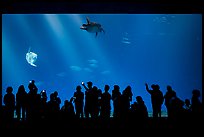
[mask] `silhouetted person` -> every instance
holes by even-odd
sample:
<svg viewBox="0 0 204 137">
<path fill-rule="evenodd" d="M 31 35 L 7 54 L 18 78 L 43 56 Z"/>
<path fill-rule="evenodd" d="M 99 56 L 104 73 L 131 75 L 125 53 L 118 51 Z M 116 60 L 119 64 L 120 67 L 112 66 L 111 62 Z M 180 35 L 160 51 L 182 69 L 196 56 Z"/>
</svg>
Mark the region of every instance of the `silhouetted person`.
<svg viewBox="0 0 204 137">
<path fill-rule="evenodd" d="M 97 92 L 98 96 L 97 94 L 98 98 L 98 104 L 97 109 L 98 107 L 98 111 L 97 114 L 98 112 L 97 116 L 100 116 L 101 112 L 101 101 L 102 91 L 99 87 Z"/>
<path fill-rule="evenodd" d="M 184 104 L 184 109 L 187 111 L 191 111 L 191 104 L 190 99 L 185 99 Z"/>
<path fill-rule="evenodd" d="M 74 124 L 75 120 L 75 114 L 73 102 L 73 97 L 69 100 L 66 99 L 64 102 L 63 107 L 62 105 L 60 112 L 61 110 L 61 119 L 63 123 L 64 124 L 68 126 L 72 126 Z"/>
<path fill-rule="evenodd" d="M 76 88 L 76 91 L 75 91 L 73 96 L 74 100 L 76 115 L 77 118 L 83 118 L 84 116 L 84 109 L 83 111 L 84 105 L 84 93 L 80 90 L 82 89 L 80 85 L 79 84 Z"/>
<path fill-rule="evenodd" d="M 140 96 L 136 96 L 136 114 L 137 120 L 135 124 L 138 124 L 139 127 L 142 128 L 146 126 L 148 118 L 148 111 L 144 101 L 142 97 Z"/>
<path fill-rule="evenodd" d="M 114 90 L 113 88 L 111 98 L 113 101 L 113 117 L 115 118 L 119 118 L 120 117 L 120 113 L 121 107 L 120 109 L 121 104 L 120 106 L 121 102 L 121 96 L 120 87 L 118 85 L 114 85 Z"/>
<path fill-rule="evenodd" d="M 54 99 L 58 105 L 58 109 L 60 110 L 61 99 L 58 95 L 58 91 L 54 91 L 53 95 L 54 93 Z"/>
<path fill-rule="evenodd" d="M 40 94 L 41 96 L 41 102 L 45 104 L 46 104 L 48 96 L 47 98 L 47 95 L 46 90 L 42 90 Z"/>
<path fill-rule="evenodd" d="M 91 98 L 91 117 L 94 119 L 98 118 L 99 114 L 100 107 L 99 104 L 99 99 L 101 94 L 101 90 L 99 89 L 97 88 L 99 87 L 93 86 L 91 96 L 90 100 Z"/>
<path fill-rule="evenodd" d="M 120 107 L 121 111 L 121 114 L 122 118 L 126 119 L 128 115 L 130 107 L 130 103 L 132 100 L 133 93 L 132 92 L 131 86 L 127 86 L 123 91 L 121 97 L 121 109 Z"/>
<path fill-rule="evenodd" d="M 130 129 L 133 125 L 134 128 L 144 128 L 146 126 L 147 128 L 148 112 L 148 111 L 144 101 L 142 97 L 140 96 L 136 96 L 136 101 L 132 103 L 130 108 L 128 120 L 130 125 L 129 124 Z"/>
<path fill-rule="evenodd" d="M 101 96 L 101 103 L 100 101 L 101 105 L 101 113 L 100 114 L 101 118 L 105 119 L 109 119 L 110 118 L 111 104 L 110 105 L 111 99 L 111 94 L 109 92 L 110 86 L 109 85 L 105 85 L 104 90 L 104 91 Z"/>
<path fill-rule="evenodd" d="M 36 85 L 35 84 L 35 80 L 31 80 L 29 83 L 28 87 L 30 91 L 38 91 L 38 89 Z"/>
<path fill-rule="evenodd" d="M 54 93 L 51 93 L 50 95 L 50 99 L 47 103 L 47 116 L 46 116 L 48 121 L 50 122 L 54 121 L 52 122 L 57 122 L 55 121 L 59 120 L 59 115 L 60 111 L 59 104 L 56 100 Z"/>
<path fill-rule="evenodd" d="M 160 90 L 160 89 L 159 85 L 156 85 L 152 84 L 151 86 L 152 90 L 150 90 L 147 83 L 145 83 L 146 89 L 151 96 L 151 100 L 153 112 L 153 118 L 161 117 L 161 107 L 163 103 L 164 99 L 163 94 Z"/>
<path fill-rule="evenodd" d="M 38 89 L 36 85 L 35 86 L 35 81 L 33 80 L 29 83 L 28 88 L 29 88 L 28 97 L 28 102 L 27 109 L 26 118 L 30 121 L 34 121 L 38 120 L 38 118 L 40 117 L 39 113 L 40 115 L 39 111 L 40 113 L 40 94 L 38 94 Z"/>
<path fill-rule="evenodd" d="M 171 107 L 172 115 L 170 120 L 171 120 L 170 122 L 172 123 L 174 127 L 180 127 L 183 122 L 184 114 L 184 101 L 182 100 L 175 94 L 175 95 L 171 100 L 171 105 L 170 103 Z"/>
<path fill-rule="evenodd" d="M 7 120 L 11 122 L 12 121 L 14 117 L 15 103 L 15 95 L 11 92 L 13 92 L 13 89 L 11 86 L 7 87 L 6 92 L 6 93 L 3 98 L 3 101 L 5 105 L 5 120 Z"/>
<path fill-rule="evenodd" d="M 184 116 L 184 121 L 189 121 L 191 122 L 191 116 L 192 112 L 190 99 L 186 99 L 185 98 L 183 107 L 184 111 L 184 115 L 183 118 Z M 184 122 L 186 123 L 188 122 Z"/>
<path fill-rule="evenodd" d="M 40 111 L 41 119 L 45 119 L 46 117 L 47 103 L 47 97 L 48 99 L 46 90 L 42 90 L 40 93 L 41 98 L 40 105 Z"/>
<path fill-rule="evenodd" d="M 191 102 L 192 118 L 193 122 L 194 120 L 193 126 L 196 127 L 198 127 L 201 123 L 202 125 L 201 120 L 203 116 L 203 112 L 202 103 L 200 100 L 200 91 L 196 89 L 195 88 L 192 92 Z"/>
<path fill-rule="evenodd" d="M 86 91 L 85 92 L 85 100 L 84 113 L 86 118 L 90 118 L 89 117 L 91 114 L 92 109 L 91 111 L 92 108 L 91 107 L 92 105 L 92 101 L 91 103 L 92 98 L 91 95 L 92 97 L 93 87 L 92 88 L 93 84 L 90 80 L 88 83 L 87 81 L 87 87 L 82 81 L 82 86 L 84 87 Z"/>
<path fill-rule="evenodd" d="M 171 119 L 172 115 L 171 104 L 170 104 L 173 97 L 175 97 L 176 93 L 175 92 L 169 84 L 167 87 L 167 90 L 164 96 L 164 105 L 166 106 L 168 118 Z"/>
<path fill-rule="evenodd" d="M 28 95 L 24 87 L 24 85 L 20 85 L 16 94 L 16 111 L 17 119 L 20 120 L 26 120 L 26 113 L 28 100 L 28 96 L 26 95 Z"/>
<path fill-rule="evenodd" d="M 145 103 L 142 97 L 140 96 L 136 96 L 136 101 L 137 105 L 136 110 L 137 108 L 137 115 L 140 119 L 145 120 L 147 120 L 148 116 L 148 111 Z"/>
</svg>

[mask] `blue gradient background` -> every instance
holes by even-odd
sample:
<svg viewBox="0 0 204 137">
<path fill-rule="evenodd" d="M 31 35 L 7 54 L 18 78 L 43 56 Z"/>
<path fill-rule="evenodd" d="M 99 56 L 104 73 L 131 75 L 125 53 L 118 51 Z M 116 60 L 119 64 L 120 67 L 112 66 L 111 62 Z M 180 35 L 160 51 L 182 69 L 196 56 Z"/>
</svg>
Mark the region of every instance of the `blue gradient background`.
<svg viewBox="0 0 204 137">
<path fill-rule="evenodd" d="M 63 103 L 65 99 L 70 99 L 74 92 L 76 87 L 83 82 L 92 81 L 94 85 L 103 90 L 105 84 L 110 85 L 110 94 L 115 84 L 119 84 L 121 91 L 129 84 L 132 88 L 134 102 L 137 95 L 142 96 L 150 113 L 152 110 L 150 96 L 145 89 L 145 81 L 149 84 L 159 84 L 162 91 L 165 95 L 167 85 L 171 85 L 181 99 L 191 98 L 193 88 L 202 91 L 202 14 L 2 14 L 2 94 L 4 97 L 7 86 L 12 86 L 14 89 L 13 93 L 16 94 L 18 87 L 23 83 L 28 93 L 28 84 L 30 80 L 34 79 L 39 89 L 38 93 L 44 89 L 48 92 L 48 98 L 51 92 L 58 91 Z M 105 30 L 105 34 L 100 32 L 96 38 L 94 33 L 90 33 L 80 29 L 81 24 L 86 23 L 87 15 L 93 22 L 99 22 Z M 32 51 L 39 55 L 36 63 L 37 67 L 34 67 L 27 63 L 25 57 L 30 46 Z M 164 104 L 161 108 L 166 111 Z M 86 90 L 82 89 L 83 93 Z"/>
</svg>

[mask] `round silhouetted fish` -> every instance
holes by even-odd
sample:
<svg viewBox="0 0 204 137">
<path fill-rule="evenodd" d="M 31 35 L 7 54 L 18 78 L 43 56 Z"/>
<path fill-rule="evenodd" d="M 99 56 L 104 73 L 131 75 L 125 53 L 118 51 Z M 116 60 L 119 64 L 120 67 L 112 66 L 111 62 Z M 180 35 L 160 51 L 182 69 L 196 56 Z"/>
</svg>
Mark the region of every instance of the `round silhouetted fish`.
<svg viewBox="0 0 204 137">
<path fill-rule="evenodd" d="M 35 53 L 30 51 L 30 47 L 28 51 L 26 54 L 26 59 L 29 64 L 35 67 L 37 67 L 37 65 L 33 63 L 35 63 L 37 59 L 37 54 Z"/>
</svg>

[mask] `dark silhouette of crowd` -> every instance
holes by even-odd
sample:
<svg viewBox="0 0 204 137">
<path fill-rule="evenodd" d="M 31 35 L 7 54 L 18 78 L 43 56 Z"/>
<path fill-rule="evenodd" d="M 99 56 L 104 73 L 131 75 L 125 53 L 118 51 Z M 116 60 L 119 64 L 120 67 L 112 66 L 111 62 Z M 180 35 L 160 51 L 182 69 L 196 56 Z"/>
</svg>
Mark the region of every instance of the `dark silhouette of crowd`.
<svg viewBox="0 0 204 137">
<path fill-rule="evenodd" d="M 43 90 L 39 92 L 34 80 L 29 82 L 28 86 L 29 92 L 26 91 L 24 85 L 20 85 L 15 96 L 12 86 L 7 87 L 6 93 L 3 97 L 2 115 L 1 123 L 1 127 L 6 128 L 31 128 L 44 126 L 52 128 L 54 127 L 61 128 L 65 127 L 72 128 L 178 128 L 183 127 L 188 128 L 195 127 L 199 128 L 203 114 L 202 103 L 200 99 L 201 94 L 199 90 L 195 89 L 192 90 L 192 97 L 187 98 L 184 100 L 180 99 L 170 85 L 167 85 L 165 93 L 161 92 L 159 84 L 151 84 L 151 90 L 146 82 L 143 88 L 150 94 L 150 98 L 152 106 L 152 117 L 149 116 L 147 108 L 142 96 L 139 95 L 135 96 L 136 101 L 132 102 L 133 98 L 134 98 L 131 86 L 127 85 L 125 89 L 121 90 L 119 85 L 113 85 L 113 89 L 110 93 L 110 85 L 104 85 L 104 89 L 100 89 L 90 81 L 86 83 L 82 82 L 81 84 L 77 85 L 72 97 L 63 101 L 62 103 L 57 91 L 53 91 L 48 97 L 46 90 Z M 167 112 L 167 117 L 162 117 L 161 111 L 163 103 L 165 105 Z M 81 91 L 84 87 L 85 92 Z M 113 102 L 113 108 L 110 107 Z M 111 116 L 111 111 L 113 109 L 113 113 Z M 16 112 L 16 117 L 14 116 L 14 112 Z"/>
</svg>

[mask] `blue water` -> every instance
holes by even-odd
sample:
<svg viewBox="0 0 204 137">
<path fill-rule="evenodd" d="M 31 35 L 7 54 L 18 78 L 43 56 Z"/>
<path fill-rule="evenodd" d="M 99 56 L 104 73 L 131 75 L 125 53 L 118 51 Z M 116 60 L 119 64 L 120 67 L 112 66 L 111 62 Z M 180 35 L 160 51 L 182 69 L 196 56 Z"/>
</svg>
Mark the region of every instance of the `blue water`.
<svg viewBox="0 0 204 137">
<path fill-rule="evenodd" d="M 60 97 L 62 101 L 61 106 L 65 99 L 71 99 L 77 85 L 80 85 L 83 80 L 85 82 L 92 81 L 94 85 L 103 90 L 106 83 L 110 86 L 110 94 L 114 85 L 119 84 L 121 93 L 125 87 L 129 85 L 132 87 L 133 97 L 133 103 L 138 95 L 142 96 L 147 106 L 149 112 L 152 112 L 150 96 L 145 89 L 145 83 L 160 85 L 161 91 L 165 94 L 167 85 L 171 85 L 176 92 L 178 97 L 182 99 L 191 98 L 193 89 L 200 89 L 202 98 L 202 14 L 2 14 L 2 94 L 4 97 L 7 86 L 12 86 L 14 90 L 13 93 L 16 94 L 18 87 L 23 83 L 28 93 L 28 84 L 30 80 L 34 79 L 38 88 L 38 93 L 42 90 L 46 90 L 48 95 L 48 100 L 51 92 L 58 91 Z M 81 25 L 86 23 L 86 17 L 90 17 L 90 21 L 100 23 L 105 32 L 98 33 L 97 37 L 92 33 L 80 29 Z M 37 54 L 36 67 L 28 63 L 26 59 L 26 54 L 29 50 Z M 166 111 L 164 104 L 161 110 Z M 82 88 L 83 93 L 86 90 Z"/>
</svg>

